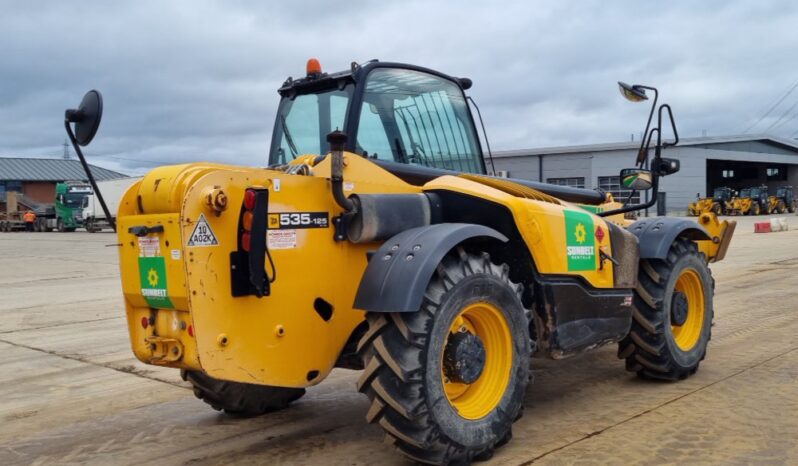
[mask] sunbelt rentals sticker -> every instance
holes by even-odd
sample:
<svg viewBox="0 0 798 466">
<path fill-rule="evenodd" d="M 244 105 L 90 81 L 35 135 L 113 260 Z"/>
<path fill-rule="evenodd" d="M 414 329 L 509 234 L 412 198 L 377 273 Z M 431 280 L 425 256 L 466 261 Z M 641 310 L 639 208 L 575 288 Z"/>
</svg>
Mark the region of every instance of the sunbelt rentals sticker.
<svg viewBox="0 0 798 466">
<path fill-rule="evenodd" d="M 568 210 L 564 210 L 564 214 L 566 235 L 566 250 L 568 271 L 584 271 L 596 269 L 596 250 L 594 232 L 594 225 L 592 217 L 588 213 Z"/>
<path fill-rule="evenodd" d="M 168 295 L 167 279 L 165 259 L 160 257 L 139 257 L 139 266 L 141 289 L 141 293 L 149 306 L 153 308 L 175 308 Z"/>
</svg>

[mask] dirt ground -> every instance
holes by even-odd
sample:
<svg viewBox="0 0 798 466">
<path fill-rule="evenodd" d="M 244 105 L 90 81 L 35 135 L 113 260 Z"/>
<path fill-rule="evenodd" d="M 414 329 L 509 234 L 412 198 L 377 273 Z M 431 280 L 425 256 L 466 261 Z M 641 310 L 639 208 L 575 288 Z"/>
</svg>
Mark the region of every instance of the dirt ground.
<svg viewBox="0 0 798 466">
<path fill-rule="evenodd" d="M 113 234 L 15 233 L 0 236 L 0 464 L 132 464 L 201 464 L 409 464 L 383 442 L 380 430 L 364 422 L 368 401 L 354 390 L 357 373 L 340 369 L 287 410 L 258 418 L 238 419 L 219 414 L 196 399 L 176 371 L 139 364 L 132 357 L 126 332 Z M 790 216 L 791 232 L 753 234 L 753 218 L 742 218 L 726 260 L 711 267 L 717 281 L 713 337 L 707 357 L 696 376 L 680 383 L 644 383 L 625 371 L 612 346 L 566 361 L 533 360 L 535 380 L 527 391 L 525 416 L 514 425 L 514 439 L 486 464 L 509 465 L 548 464 L 640 464 L 683 463 L 732 464 L 798 464 L 798 244 L 798 217 Z"/>
</svg>

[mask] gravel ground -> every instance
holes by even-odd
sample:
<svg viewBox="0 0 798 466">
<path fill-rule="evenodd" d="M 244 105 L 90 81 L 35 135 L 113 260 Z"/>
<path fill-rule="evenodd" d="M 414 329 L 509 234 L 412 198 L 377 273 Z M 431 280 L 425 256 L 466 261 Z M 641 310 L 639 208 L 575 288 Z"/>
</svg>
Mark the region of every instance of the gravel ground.
<svg viewBox="0 0 798 466">
<path fill-rule="evenodd" d="M 194 398 L 176 370 L 143 365 L 133 359 L 127 338 L 113 234 L 0 233 L 0 401 L 0 464 L 328 464 L 408 464 L 383 442 L 380 430 L 364 423 L 368 401 L 354 390 L 357 372 L 338 370 L 288 410 L 258 418 L 238 419 L 221 415 Z M 711 267 L 717 281 L 715 325 L 708 355 L 697 375 L 680 383 L 647 383 L 626 372 L 611 346 L 567 361 L 532 360 L 535 382 L 527 391 L 525 416 L 515 424 L 513 441 L 486 464 L 614 464 L 709 463 L 798 464 L 798 231 L 753 235 L 753 218 L 742 217 L 726 260 Z M 790 225 L 798 229 L 798 217 L 789 216 Z"/>
</svg>

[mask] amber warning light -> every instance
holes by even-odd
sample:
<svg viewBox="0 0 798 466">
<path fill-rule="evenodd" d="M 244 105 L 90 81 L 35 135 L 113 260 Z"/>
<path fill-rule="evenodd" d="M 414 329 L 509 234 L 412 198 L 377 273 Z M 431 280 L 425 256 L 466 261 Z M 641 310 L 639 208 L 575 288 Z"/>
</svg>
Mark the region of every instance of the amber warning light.
<svg viewBox="0 0 798 466">
<path fill-rule="evenodd" d="M 306 70 L 308 76 L 313 76 L 321 74 L 322 71 L 320 63 L 316 58 L 310 58 L 307 62 Z"/>
</svg>

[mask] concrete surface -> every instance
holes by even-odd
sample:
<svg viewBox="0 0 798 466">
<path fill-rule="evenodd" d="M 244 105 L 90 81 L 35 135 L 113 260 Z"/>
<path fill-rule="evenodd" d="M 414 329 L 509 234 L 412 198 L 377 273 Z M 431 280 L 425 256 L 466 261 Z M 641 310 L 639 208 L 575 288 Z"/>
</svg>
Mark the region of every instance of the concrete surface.
<svg viewBox="0 0 798 466">
<path fill-rule="evenodd" d="M 194 398 L 175 370 L 145 366 L 132 359 L 125 327 L 113 235 L 78 233 L 0 233 L 0 456 L 0 464 L 137 464 L 409 464 L 384 443 L 380 430 L 364 422 L 368 401 L 353 389 L 358 373 L 339 369 L 288 410 L 254 419 L 236 419 L 219 414 Z M 798 246 L 798 217 L 789 216 L 794 231 L 753 235 L 753 221 L 765 218 L 742 218 L 726 261 L 714 265 L 716 321 L 708 355 L 697 375 L 681 383 L 654 383 L 637 380 L 615 356 L 615 346 L 565 361 L 532 360 L 536 382 L 527 390 L 525 416 L 514 425 L 514 439 L 487 464 L 602 464 L 707 463 L 798 464 Z"/>
</svg>

